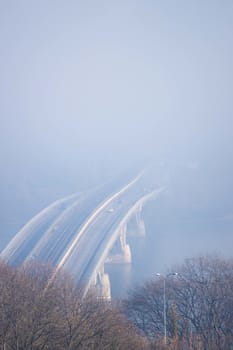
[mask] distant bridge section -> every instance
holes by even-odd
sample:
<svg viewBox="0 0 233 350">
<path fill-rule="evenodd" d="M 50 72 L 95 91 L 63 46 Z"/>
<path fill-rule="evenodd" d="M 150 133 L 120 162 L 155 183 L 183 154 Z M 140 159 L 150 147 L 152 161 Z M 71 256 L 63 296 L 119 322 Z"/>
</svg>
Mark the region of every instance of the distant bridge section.
<svg viewBox="0 0 233 350">
<path fill-rule="evenodd" d="M 109 277 L 104 270 L 105 263 L 131 263 L 131 250 L 126 238 L 128 230 L 138 235 L 145 235 L 145 226 L 141 215 L 142 207 L 147 201 L 157 197 L 164 191 L 164 187 L 154 187 L 149 189 L 145 180 L 145 175 L 143 171 L 135 178 L 114 191 L 114 187 L 110 184 L 82 194 L 76 194 L 55 202 L 35 216 L 20 230 L 1 254 L 0 258 L 12 265 L 17 265 L 31 260 L 31 259 L 43 262 L 52 262 L 55 267 L 54 275 L 61 269 L 67 270 L 84 289 L 84 297 L 91 287 L 97 288 L 100 297 L 111 298 L 111 290 Z"/>
</svg>

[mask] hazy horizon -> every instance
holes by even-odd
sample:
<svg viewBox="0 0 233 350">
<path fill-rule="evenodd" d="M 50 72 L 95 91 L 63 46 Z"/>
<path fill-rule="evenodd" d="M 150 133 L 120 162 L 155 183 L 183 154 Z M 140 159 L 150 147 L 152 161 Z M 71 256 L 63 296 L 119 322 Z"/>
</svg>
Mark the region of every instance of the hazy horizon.
<svg viewBox="0 0 233 350">
<path fill-rule="evenodd" d="M 202 217 L 227 219 L 227 238 L 224 242 L 224 224 L 213 233 L 214 240 L 203 240 L 207 251 L 212 242 L 223 251 L 228 248 L 232 239 L 230 235 L 233 215 L 232 187 L 233 183 L 233 168 L 231 162 L 233 146 L 232 98 L 233 84 L 233 48 L 232 44 L 233 28 L 233 4 L 231 0 L 217 1 L 138 1 L 46 1 L 34 2 L 26 0 L 18 1 L 0 2 L 0 38 L 1 42 L 0 71 L 1 76 L 0 85 L 1 140 L 0 155 L 1 162 L 0 185 L 0 251 L 32 216 L 58 198 L 93 187 L 132 169 L 138 169 L 148 164 L 165 164 L 169 170 L 170 199 L 163 206 L 163 215 L 183 213 L 193 219 Z M 189 249 L 192 255 L 192 235 L 186 245 L 177 247 L 183 255 L 182 249 Z M 177 228 L 173 236 L 180 234 Z M 148 219 L 152 230 L 154 224 Z M 210 223 L 206 231 L 212 229 Z"/>
</svg>

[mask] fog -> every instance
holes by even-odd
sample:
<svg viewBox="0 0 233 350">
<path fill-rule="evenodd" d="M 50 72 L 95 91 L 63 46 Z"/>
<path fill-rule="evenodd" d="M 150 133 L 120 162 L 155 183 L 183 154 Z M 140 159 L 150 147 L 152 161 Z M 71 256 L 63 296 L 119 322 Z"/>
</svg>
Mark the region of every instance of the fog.
<svg viewBox="0 0 233 350">
<path fill-rule="evenodd" d="M 160 231 L 157 248 L 157 259 L 161 258 L 160 267 L 179 258 L 201 251 L 218 251 L 229 254 L 228 248 L 232 241 L 233 209 L 232 196 L 233 174 L 232 163 L 233 59 L 233 4 L 231 0 L 181 1 L 141 1 L 137 0 L 99 1 L 43 1 L 0 1 L 0 121 L 0 158 L 1 162 L 0 183 L 0 251 L 26 221 L 51 202 L 76 191 L 81 191 L 106 181 L 130 169 L 139 168 L 149 164 L 163 164 L 168 180 L 169 188 L 167 196 L 160 204 L 156 203 L 144 210 L 148 232 Z M 168 242 L 179 241 L 175 254 L 167 262 L 167 255 L 172 249 L 167 250 Z M 168 238 L 163 224 L 170 222 Z M 204 217 L 206 223 L 204 228 L 197 224 Z M 160 220 L 159 229 L 155 220 L 156 212 Z M 204 233 L 212 231 L 212 236 Z M 216 217 L 220 220 L 216 226 Z"/>
</svg>

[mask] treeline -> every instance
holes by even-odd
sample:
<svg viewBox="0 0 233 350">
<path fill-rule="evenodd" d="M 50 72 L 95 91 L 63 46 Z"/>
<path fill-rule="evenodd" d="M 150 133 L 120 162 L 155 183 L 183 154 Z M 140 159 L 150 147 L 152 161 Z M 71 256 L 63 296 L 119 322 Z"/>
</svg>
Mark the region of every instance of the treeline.
<svg viewBox="0 0 233 350">
<path fill-rule="evenodd" d="M 130 292 L 128 299 L 124 301 L 124 311 L 128 317 L 141 332 L 145 336 L 150 339 L 154 349 L 189 350 L 229 350 L 233 349 L 233 260 L 227 260 L 212 256 L 205 256 L 186 260 L 181 266 L 174 267 L 169 273 L 164 276 L 157 276 L 140 287 L 136 288 Z M 165 331 L 167 347 L 163 346 L 165 338 Z M 164 320 L 164 311 L 167 313 Z"/>
<path fill-rule="evenodd" d="M 47 266 L 35 265 L 13 269 L 1 262 L 0 267 L 0 350 L 7 350 L 75 350 L 79 349 L 84 350 L 136 349 L 140 350 L 145 348 L 145 339 L 137 334 L 134 328 L 116 308 L 103 301 L 96 299 L 93 295 L 89 295 L 84 301 L 81 297 L 81 292 L 68 276 L 61 274 L 51 281 L 52 269 Z"/>
<path fill-rule="evenodd" d="M 92 294 L 83 299 L 81 291 L 75 284 L 70 277 L 62 273 L 51 279 L 52 267 L 35 264 L 18 268 L 12 268 L 0 262 L 0 350 L 87 350 L 157 350 L 233 350 L 233 261 L 211 256 L 195 258 L 186 260 L 182 265 L 174 267 L 166 276 L 155 276 L 150 280 L 130 291 L 127 298 L 114 305 L 99 299 Z"/>
</svg>

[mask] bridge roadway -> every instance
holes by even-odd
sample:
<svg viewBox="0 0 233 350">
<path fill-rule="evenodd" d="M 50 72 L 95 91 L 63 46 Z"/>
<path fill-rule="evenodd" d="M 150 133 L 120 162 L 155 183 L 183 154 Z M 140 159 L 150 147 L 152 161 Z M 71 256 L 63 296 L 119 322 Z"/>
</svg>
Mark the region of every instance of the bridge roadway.
<svg viewBox="0 0 233 350">
<path fill-rule="evenodd" d="M 34 217 L 29 223 L 24 226 L 1 254 L 0 258 L 13 265 L 36 259 L 34 260 L 52 262 L 56 267 L 56 271 L 62 268 L 72 274 L 78 283 L 84 286 L 86 292 L 96 277 L 96 275 L 106 259 L 111 249 L 116 241 L 119 237 L 121 226 L 127 224 L 127 222 L 137 208 L 141 207 L 143 203 L 151 197 L 159 195 L 164 189 L 145 190 L 142 173 L 126 185 L 114 192 L 110 192 L 111 185 L 96 189 L 85 194 L 71 196 L 56 202 Z"/>
<path fill-rule="evenodd" d="M 0 258 L 13 266 L 18 265 L 33 257 L 40 261 L 48 261 L 56 265 L 62 252 L 71 242 L 77 231 L 95 208 L 111 194 L 115 190 L 121 185 L 118 183 L 108 183 L 106 184 L 82 193 L 75 194 L 56 201 L 44 209 L 36 215 L 27 223 L 22 228 L 13 238 L 1 253 Z"/>
<path fill-rule="evenodd" d="M 148 194 L 141 188 L 133 187 L 113 201 L 93 219 L 92 223 L 86 228 L 85 232 L 77 241 L 71 252 L 68 255 L 58 266 L 72 273 L 72 274 L 80 285 L 84 285 L 85 292 L 87 291 L 96 278 L 98 272 L 104 264 L 120 233 L 137 209 L 152 196 L 158 196 L 163 189 L 159 189 Z"/>
</svg>

